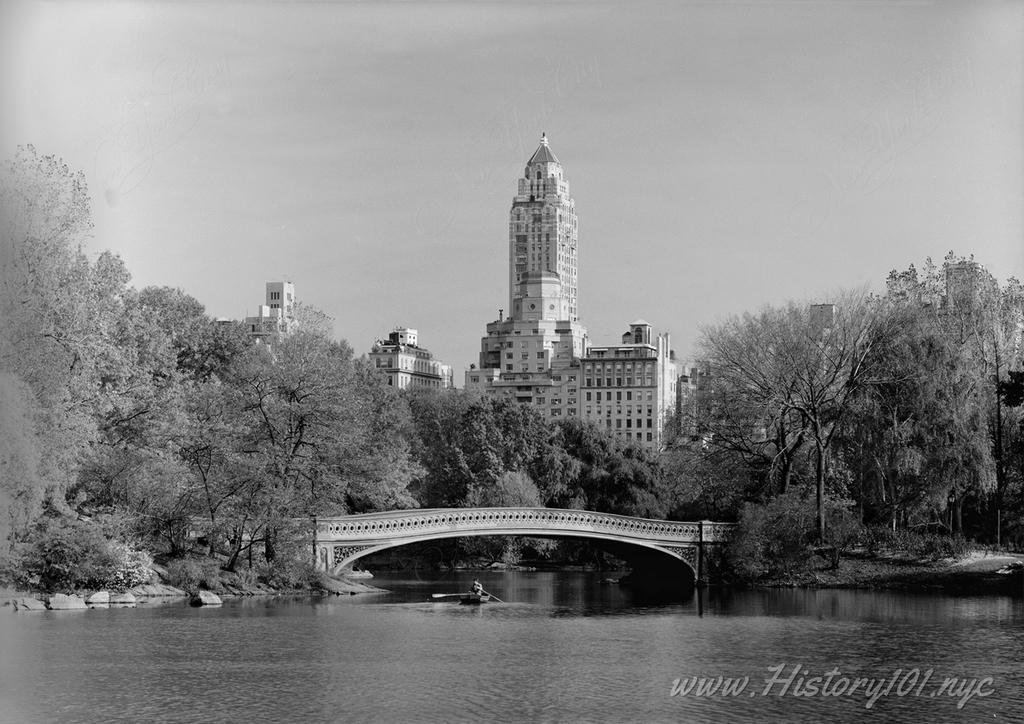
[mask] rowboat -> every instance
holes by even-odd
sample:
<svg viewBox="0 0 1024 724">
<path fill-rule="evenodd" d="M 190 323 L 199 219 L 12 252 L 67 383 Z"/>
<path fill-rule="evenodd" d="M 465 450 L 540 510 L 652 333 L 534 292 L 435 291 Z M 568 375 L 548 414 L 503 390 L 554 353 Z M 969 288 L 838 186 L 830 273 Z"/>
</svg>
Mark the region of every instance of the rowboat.
<svg viewBox="0 0 1024 724">
<path fill-rule="evenodd" d="M 460 596 L 460 604 L 465 605 L 478 605 L 489 601 L 492 597 L 488 594 L 483 594 L 467 593 Z"/>
</svg>

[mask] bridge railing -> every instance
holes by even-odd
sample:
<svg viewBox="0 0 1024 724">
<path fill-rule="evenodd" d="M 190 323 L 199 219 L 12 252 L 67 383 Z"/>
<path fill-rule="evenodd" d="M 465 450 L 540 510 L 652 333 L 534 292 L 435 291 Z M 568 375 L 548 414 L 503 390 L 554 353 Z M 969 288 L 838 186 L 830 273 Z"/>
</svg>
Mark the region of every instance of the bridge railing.
<svg viewBox="0 0 1024 724">
<path fill-rule="evenodd" d="M 324 541 L 349 541 L 394 540 L 437 532 L 494 530 L 501 531 L 557 532 L 568 530 L 610 534 L 655 541 L 668 541 L 717 543 L 729 540 L 736 526 L 732 524 L 707 521 L 686 522 L 639 518 L 623 515 L 571 509 L 506 507 L 502 508 L 464 508 L 414 509 L 317 519 L 317 539 Z"/>
</svg>

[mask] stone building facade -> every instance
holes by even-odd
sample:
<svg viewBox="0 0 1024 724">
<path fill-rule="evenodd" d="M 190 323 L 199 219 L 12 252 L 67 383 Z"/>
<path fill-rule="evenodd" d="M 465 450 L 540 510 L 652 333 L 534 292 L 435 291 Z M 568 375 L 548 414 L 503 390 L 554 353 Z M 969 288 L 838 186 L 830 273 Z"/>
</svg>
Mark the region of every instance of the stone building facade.
<svg viewBox="0 0 1024 724">
<path fill-rule="evenodd" d="M 377 340 L 369 353 L 369 358 L 374 367 L 387 376 L 389 384 L 398 389 L 421 388 L 447 389 L 453 386 L 452 366 L 434 358 L 430 351 L 418 345 L 418 330 L 400 326 L 390 333 L 387 340 Z"/>
<path fill-rule="evenodd" d="M 637 320 L 629 325 L 620 345 L 589 348 L 581 361 L 582 373 L 582 416 L 616 435 L 653 449 L 660 449 L 667 417 L 676 410 L 679 376 L 670 346 L 670 336 L 665 332 L 654 337 L 652 325 L 642 320 Z"/>
</svg>

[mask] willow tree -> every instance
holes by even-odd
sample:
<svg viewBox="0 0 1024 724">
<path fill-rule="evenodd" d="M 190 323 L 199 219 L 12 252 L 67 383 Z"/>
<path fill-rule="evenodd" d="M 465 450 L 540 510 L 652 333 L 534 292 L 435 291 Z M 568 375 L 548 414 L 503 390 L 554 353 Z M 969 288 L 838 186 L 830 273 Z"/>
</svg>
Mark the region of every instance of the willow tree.
<svg viewBox="0 0 1024 724">
<path fill-rule="evenodd" d="M 1001 394 L 1020 363 L 1020 351 L 1024 343 L 1024 287 L 1014 278 L 1001 287 L 993 275 L 971 257 L 962 257 L 950 252 L 939 266 L 929 258 L 920 273 L 912 266 L 905 272 L 891 272 L 888 282 L 888 299 L 913 309 L 920 319 L 919 327 L 932 339 L 937 354 L 947 358 L 947 364 L 927 369 L 929 359 L 911 357 L 905 361 L 909 369 L 920 368 L 919 375 L 932 377 L 935 398 L 944 401 L 938 413 L 929 416 L 935 433 L 932 447 L 942 464 L 936 465 L 932 476 L 946 480 L 953 528 L 959 531 L 964 499 L 969 493 L 989 501 L 993 528 L 998 536 L 999 519 L 1009 480 L 1006 463 L 1007 436 L 1013 437 L 1018 414 Z M 940 431 L 933 421 L 948 420 Z"/>
</svg>

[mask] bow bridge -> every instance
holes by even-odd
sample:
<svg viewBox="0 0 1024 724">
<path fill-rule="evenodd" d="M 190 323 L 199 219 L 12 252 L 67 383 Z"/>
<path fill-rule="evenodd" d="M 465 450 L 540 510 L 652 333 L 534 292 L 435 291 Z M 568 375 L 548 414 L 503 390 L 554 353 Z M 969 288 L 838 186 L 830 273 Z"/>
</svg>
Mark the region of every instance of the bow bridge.
<svg viewBox="0 0 1024 724">
<path fill-rule="evenodd" d="M 362 557 L 390 548 L 417 542 L 453 537 L 507 535 L 543 537 L 581 537 L 634 545 L 660 552 L 685 563 L 692 570 L 696 581 L 704 580 L 705 557 L 709 547 L 719 547 L 730 539 L 736 525 L 709 521 L 683 522 L 649 519 L 581 510 L 526 507 L 414 509 L 317 519 L 315 545 L 318 569 L 335 574 Z"/>
</svg>

